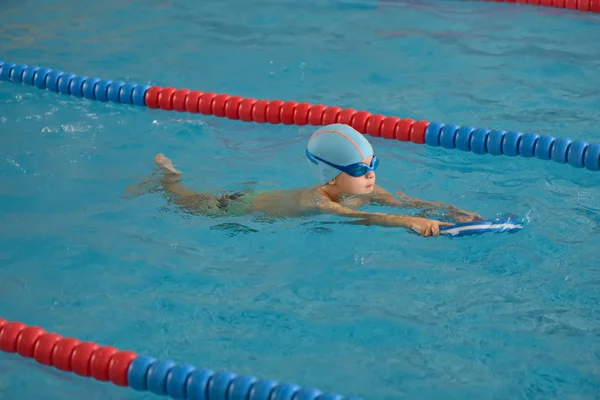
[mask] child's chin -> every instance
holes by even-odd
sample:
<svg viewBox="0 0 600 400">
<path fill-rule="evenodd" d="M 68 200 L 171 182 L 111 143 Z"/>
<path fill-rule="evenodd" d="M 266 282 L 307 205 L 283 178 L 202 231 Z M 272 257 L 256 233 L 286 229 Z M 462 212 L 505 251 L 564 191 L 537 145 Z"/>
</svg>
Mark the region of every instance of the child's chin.
<svg viewBox="0 0 600 400">
<path fill-rule="evenodd" d="M 360 192 L 360 194 L 366 195 L 367 194 L 371 194 L 373 192 L 374 188 L 375 187 L 366 187 L 365 189 Z"/>
<path fill-rule="evenodd" d="M 348 193 L 348 194 L 353 195 L 365 195 L 373 193 L 374 187 L 365 187 L 361 189 L 357 188 Z"/>
</svg>

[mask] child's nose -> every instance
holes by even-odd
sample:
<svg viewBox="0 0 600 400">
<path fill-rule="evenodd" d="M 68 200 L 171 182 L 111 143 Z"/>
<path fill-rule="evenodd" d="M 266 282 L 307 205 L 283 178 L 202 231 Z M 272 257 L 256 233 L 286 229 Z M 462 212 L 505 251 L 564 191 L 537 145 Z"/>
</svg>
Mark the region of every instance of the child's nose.
<svg viewBox="0 0 600 400">
<path fill-rule="evenodd" d="M 375 172 L 373 171 L 368 171 L 366 175 L 366 178 L 369 179 L 373 179 L 375 176 Z"/>
</svg>

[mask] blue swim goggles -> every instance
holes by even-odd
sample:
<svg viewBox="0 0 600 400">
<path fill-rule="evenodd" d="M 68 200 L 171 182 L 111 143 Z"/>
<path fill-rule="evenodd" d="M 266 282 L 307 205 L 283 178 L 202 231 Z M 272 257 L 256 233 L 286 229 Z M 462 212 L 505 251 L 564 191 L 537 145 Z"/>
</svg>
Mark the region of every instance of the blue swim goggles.
<svg viewBox="0 0 600 400">
<path fill-rule="evenodd" d="M 345 166 L 337 165 L 329 162 L 315 155 L 306 148 L 306 155 L 309 160 L 316 165 L 318 165 L 317 160 L 323 162 L 323 163 L 354 177 L 359 177 L 363 176 L 370 171 L 374 171 L 378 168 L 379 161 L 375 155 L 373 155 L 370 166 L 363 162 L 355 163 Z"/>
</svg>

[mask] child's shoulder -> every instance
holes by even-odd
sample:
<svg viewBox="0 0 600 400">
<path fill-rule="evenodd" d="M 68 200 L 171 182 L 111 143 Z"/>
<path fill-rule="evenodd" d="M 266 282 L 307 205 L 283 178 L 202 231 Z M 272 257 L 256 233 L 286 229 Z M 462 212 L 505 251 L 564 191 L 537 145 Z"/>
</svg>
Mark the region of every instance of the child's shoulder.
<svg viewBox="0 0 600 400">
<path fill-rule="evenodd" d="M 318 185 L 312 187 L 296 189 L 297 193 L 297 197 L 300 203 L 304 207 L 313 207 L 317 206 L 320 202 L 325 201 L 330 201 L 330 199 L 326 196 Z"/>
</svg>

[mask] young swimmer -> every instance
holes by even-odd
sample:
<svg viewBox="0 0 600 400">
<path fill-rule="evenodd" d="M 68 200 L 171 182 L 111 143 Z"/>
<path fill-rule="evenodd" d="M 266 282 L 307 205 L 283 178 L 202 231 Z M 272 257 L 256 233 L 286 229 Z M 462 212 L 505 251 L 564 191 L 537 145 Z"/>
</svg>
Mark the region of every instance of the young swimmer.
<svg viewBox="0 0 600 400">
<path fill-rule="evenodd" d="M 275 191 L 252 191 L 232 193 L 219 196 L 192 191 L 181 183 L 181 172 L 176 169 L 170 159 L 161 154 L 156 155 L 154 160 L 161 168 L 163 172 L 160 183 L 166 196 L 185 212 L 210 216 L 240 215 L 255 212 L 259 212 L 274 216 L 293 217 L 325 213 L 358 219 L 350 224 L 373 225 L 409 228 L 424 236 L 439 236 L 440 227 L 450 223 L 414 216 L 361 211 L 357 209 L 369 203 L 404 208 L 428 209 L 431 213 L 432 208 L 445 209 L 450 217 L 459 222 L 481 219 L 478 215 L 457 209 L 451 206 L 409 198 L 402 193 L 398 193 L 400 200 L 377 184 L 375 171 L 379 162 L 369 141 L 361 134 L 348 125 L 334 124 L 318 129 L 309 140 L 305 153 L 319 176 L 320 184 L 309 188 Z"/>
</svg>

